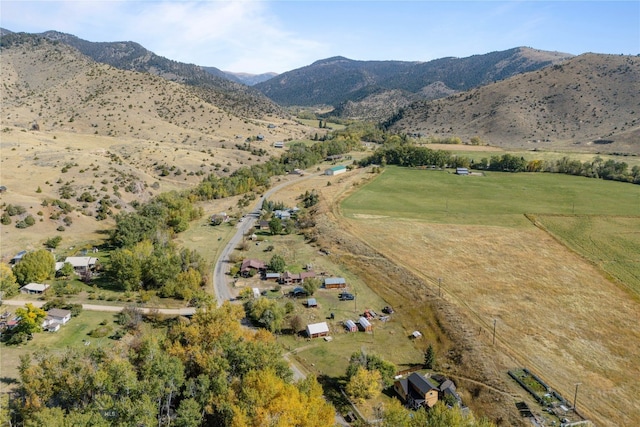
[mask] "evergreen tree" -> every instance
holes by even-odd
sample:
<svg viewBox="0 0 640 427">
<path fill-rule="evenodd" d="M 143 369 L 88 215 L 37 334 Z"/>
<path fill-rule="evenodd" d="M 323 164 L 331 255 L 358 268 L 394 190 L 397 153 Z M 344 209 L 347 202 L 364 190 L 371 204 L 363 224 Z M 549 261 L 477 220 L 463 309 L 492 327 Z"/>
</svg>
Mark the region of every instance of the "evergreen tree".
<svg viewBox="0 0 640 427">
<path fill-rule="evenodd" d="M 431 343 L 429 345 L 426 350 L 425 353 L 424 367 L 427 369 L 433 369 L 433 367 L 435 363 L 435 352 Z"/>
</svg>

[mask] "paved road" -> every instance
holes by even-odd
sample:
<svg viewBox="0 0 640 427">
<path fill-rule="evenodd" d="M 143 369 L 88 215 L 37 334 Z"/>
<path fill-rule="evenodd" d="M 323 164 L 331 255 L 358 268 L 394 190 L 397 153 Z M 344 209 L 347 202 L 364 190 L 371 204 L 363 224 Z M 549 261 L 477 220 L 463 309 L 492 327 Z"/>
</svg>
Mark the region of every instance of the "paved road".
<svg viewBox="0 0 640 427">
<path fill-rule="evenodd" d="M 234 298 L 227 273 L 230 266 L 229 257 L 242 240 L 243 236 L 247 234 L 261 214 L 263 201 L 268 198 L 274 193 L 289 185 L 320 175 L 321 174 L 310 174 L 302 177 L 281 183 L 267 190 L 261 198 L 255 204 L 251 212 L 244 217 L 241 222 L 239 221 L 237 225 L 237 231 L 224 248 L 214 268 L 214 273 L 213 277 L 214 285 L 214 290 L 216 297 L 218 306 L 222 305 L 223 302 Z"/>
<path fill-rule="evenodd" d="M 139 309 L 146 313 L 157 310 L 160 314 L 175 315 L 193 315 L 197 309 L 194 308 L 181 308 L 177 309 L 157 308 L 159 309 L 144 307 Z M 97 305 L 96 304 L 82 304 L 82 308 L 85 310 L 107 312 L 119 312 L 123 310 L 124 306 Z M 28 303 L 32 303 L 35 307 L 42 307 L 47 301 L 13 300 L 3 300 L 1 304 L 12 306 L 23 306 Z"/>
</svg>

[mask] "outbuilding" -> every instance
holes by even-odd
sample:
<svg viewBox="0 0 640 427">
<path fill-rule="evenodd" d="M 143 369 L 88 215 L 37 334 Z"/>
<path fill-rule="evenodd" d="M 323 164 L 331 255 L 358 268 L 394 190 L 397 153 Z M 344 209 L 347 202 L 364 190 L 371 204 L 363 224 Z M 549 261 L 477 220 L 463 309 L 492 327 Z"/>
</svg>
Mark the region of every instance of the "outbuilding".
<svg viewBox="0 0 640 427">
<path fill-rule="evenodd" d="M 370 322 L 364 317 L 360 317 L 358 322 L 359 324 L 361 329 L 366 332 L 372 331 L 372 326 Z"/>
<path fill-rule="evenodd" d="M 30 283 L 20 288 L 21 293 L 28 294 L 42 294 L 49 288 L 49 284 Z"/>
<path fill-rule="evenodd" d="M 306 330 L 307 335 L 309 338 L 313 338 L 325 336 L 329 336 L 329 330 L 328 326 L 326 322 L 322 322 L 318 323 L 312 324 L 307 325 Z"/>
<path fill-rule="evenodd" d="M 64 262 L 72 265 L 74 269 L 77 273 L 83 273 L 92 270 L 97 265 L 98 259 L 94 257 L 88 257 L 83 256 L 79 257 L 67 257 Z"/>
<path fill-rule="evenodd" d="M 346 281 L 344 278 L 340 277 L 329 277 L 324 279 L 324 287 L 327 289 L 332 289 L 345 288 L 346 286 Z"/>
<path fill-rule="evenodd" d="M 346 166 L 342 165 L 338 165 L 340 166 L 336 166 L 326 169 L 325 171 L 325 175 L 333 176 L 338 174 L 345 173 L 347 170 Z"/>
<path fill-rule="evenodd" d="M 344 322 L 344 325 L 348 332 L 357 332 L 358 329 L 354 321 L 353 321 L 349 319 Z"/>
<path fill-rule="evenodd" d="M 309 298 L 307 301 L 307 307 L 311 308 L 312 307 L 317 307 L 317 300 L 314 298 Z"/>
</svg>

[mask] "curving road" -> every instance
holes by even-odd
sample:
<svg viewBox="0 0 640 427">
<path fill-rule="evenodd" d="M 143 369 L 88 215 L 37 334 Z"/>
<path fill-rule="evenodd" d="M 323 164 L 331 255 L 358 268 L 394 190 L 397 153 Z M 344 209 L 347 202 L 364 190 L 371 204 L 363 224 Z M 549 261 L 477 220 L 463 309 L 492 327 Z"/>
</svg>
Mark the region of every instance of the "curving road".
<svg viewBox="0 0 640 427">
<path fill-rule="evenodd" d="M 237 223 L 237 231 L 224 248 L 214 268 L 213 281 L 214 290 L 218 306 L 222 305 L 224 301 L 235 299 L 230 287 L 227 273 L 229 269 L 229 256 L 240 243 L 243 237 L 253 226 L 256 220 L 260 218 L 263 201 L 268 198 L 274 193 L 289 185 L 308 179 L 315 176 L 319 176 L 322 174 L 310 174 L 302 177 L 281 183 L 271 188 L 264 193 L 256 203 L 251 212 L 244 217 L 242 221 Z"/>
</svg>

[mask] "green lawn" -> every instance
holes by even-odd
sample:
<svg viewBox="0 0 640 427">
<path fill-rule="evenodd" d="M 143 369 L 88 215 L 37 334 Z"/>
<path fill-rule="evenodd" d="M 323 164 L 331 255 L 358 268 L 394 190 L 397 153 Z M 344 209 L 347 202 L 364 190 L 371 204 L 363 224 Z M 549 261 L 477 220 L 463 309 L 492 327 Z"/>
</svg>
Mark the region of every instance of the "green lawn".
<svg viewBox="0 0 640 427">
<path fill-rule="evenodd" d="M 118 327 L 114 322 L 115 314 L 84 310 L 79 316 L 73 318 L 57 332 L 43 332 L 35 334 L 32 340 L 23 345 L 15 346 L 9 346 L 0 343 L 0 367 L 2 380 L 0 387 L 3 391 L 10 379 L 18 379 L 18 369 L 20 356 L 33 353 L 35 351 L 45 349 L 56 352 L 75 347 L 83 347 L 86 341 L 92 346 L 109 346 L 113 342 L 107 337 L 95 339 L 87 335 L 104 321 L 115 331 Z"/>
<path fill-rule="evenodd" d="M 536 173 L 510 173 L 488 172 L 483 176 L 461 176 L 445 172 L 393 167 L 387 167 L 381 176 L 369 183 L 345 200 L 342 205 L 343 214 L 349 217 L 368 215 L 378 215 L 399 218 L 418 219 L 445 223 L 509 226 L 525 226 L 530 224 L 523 214 L 608 215 L 640 216 L 640 186 L 630 184 L 558 174 Z"/>
</svg>

